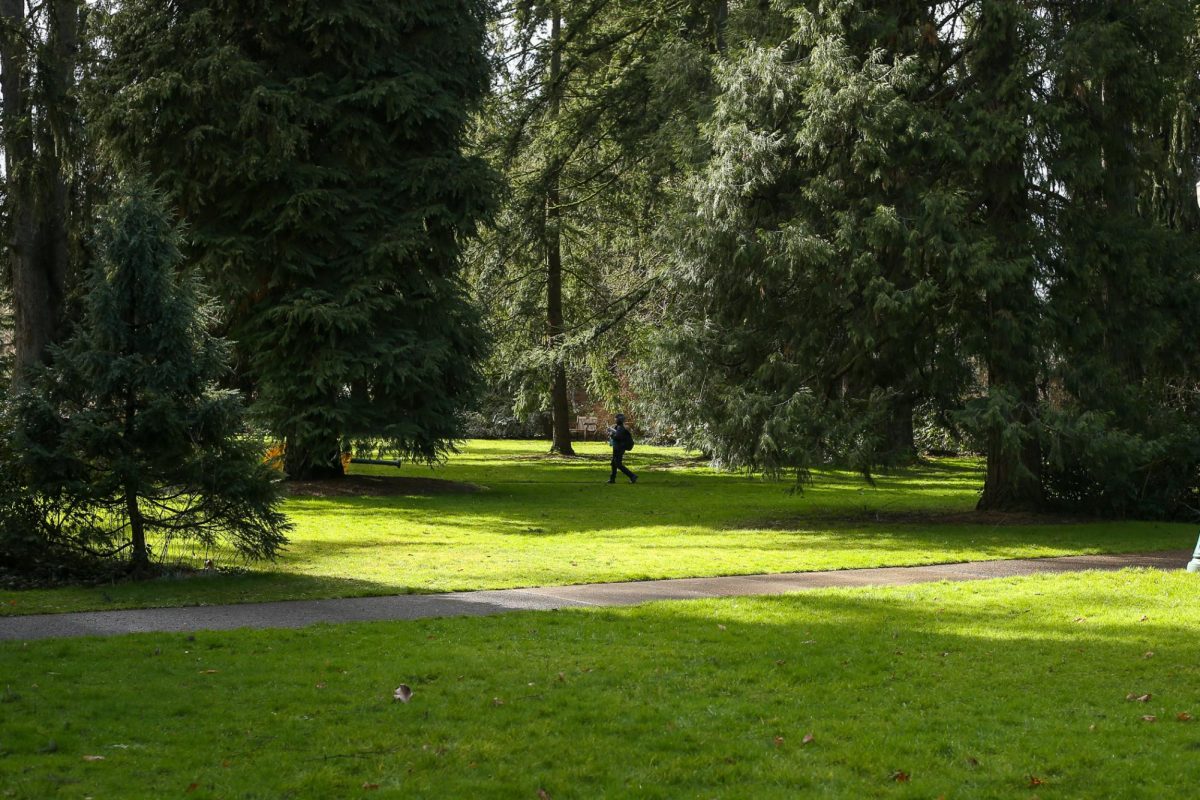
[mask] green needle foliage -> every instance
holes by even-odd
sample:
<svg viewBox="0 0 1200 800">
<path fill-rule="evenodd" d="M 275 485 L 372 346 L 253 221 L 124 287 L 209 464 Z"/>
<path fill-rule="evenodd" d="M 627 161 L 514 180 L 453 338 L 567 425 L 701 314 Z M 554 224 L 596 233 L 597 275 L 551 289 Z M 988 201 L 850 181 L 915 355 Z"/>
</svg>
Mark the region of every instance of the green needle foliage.
<svg viewBox="0 0 1200 800">
<path fill-rule="evenodd" d="M 979 507 L 1002 510 L 1054 507 L 1114 515 L 1177 516 L 1194 513 L 1200 488 L 1200 426 L 1195 425 L 1200 354 L 1191 331 L 1200 311 L 1194 110 L 1197 102 L 1196 5 L 1178 0 L 1143 5 L 1115 0 L 1045 4 L 990 0 L 951 4 L 889 0 L 778 1 L 765 14 L 756 4 L 734 5 L 728 23 L 738 44 L 716 65 L 718 95 L 705 131 L 712 155 L 693 181 L 688 219 L 675 220 L 674 310 L 660 335 L 660 361 L 643 388 L 658 414 L 678 427 L 684 441 L 728 465 L 776 473 L 833 461 L 868 471 L 912 450 L 914 404 L 955 422 L 986 449 L 988 471 Z"/>
<path fill-rule="evenodd" d="M 241 400 L 236 392 L 218 389 L 215 383 L 228 372 L 228 343 L 209 334 L 212 311 L 202 300 L 200 284 L 191 272 L 178 273 L 178 237 L 158 195 L 136 183 L 104 213 L 99 238 L 100 261 L 90 274 L 81 323 L 65 345 L 53 349 L 50 365 L 33 373 L 32 386 L 14 399 L 13 463 L 4 465 L 35 496 L 45 545 L 99 555 L 102 547 L 113 553 L 128 550 L 134 571 L 144 571 L 152 558 L 147 539 L 152 536 L 164 556 L 175 540 L 208 550 L 221 542 L 248 559 L 273 559 L 290 526 L 277 507 L 279 497 L 273 471 L 263 463 L 259 442 L 246 437 Z"/>
<path fill-rule="evenodd" d="M 462 155 L 461 146 L 473 105 L 485 92 L 490 68 L 484 50 L 486 7 L 476 0 L 339 0 L 332 2 L 216 0 L 178 4 L 131 0 L 106 22 L 110 57 L 101 67 L 97 87 L 104 100 L 99 122 L 107 145 L 122 162 L 146 164 L 190 228 L 186 255 L 201 271 L 226 310 L 229 334 L 237 343 L 239 377 L 254 391 L 255 409 L 287 446 L 285 470 L 292 478 L 342 475 L 340 456 L 348 440 L 382 442 L 387 450 L 424 462 L 439 459 L 459 432 L 459 413 L 474 397 L 484 334 L 459 277 L 461 243 L 490 204 L 491 175 L 483 161 Z"/>
</svg>

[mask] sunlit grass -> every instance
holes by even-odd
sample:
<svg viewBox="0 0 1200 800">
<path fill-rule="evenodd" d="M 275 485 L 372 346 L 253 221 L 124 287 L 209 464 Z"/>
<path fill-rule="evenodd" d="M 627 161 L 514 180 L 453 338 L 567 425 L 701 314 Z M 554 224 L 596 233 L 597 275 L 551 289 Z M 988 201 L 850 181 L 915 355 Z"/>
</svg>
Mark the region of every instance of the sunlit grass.
<svg viewBox="0 0 1200 800">
<path fill-rule="evenodd" d="M 788 491 L 791 485 L 713 471 L 676 449 L 639 446 L 627 460 L 643 477 L 637 485 L 606 485 L 608 470 L 603 443 L 582 443 L 578 459 L 545 458 L 545 442 L 473 441 L 441 469 L 362 467 L 369 474 L 440 478 L 486 487 L 477 493 L 403 497 L 291 498 L 285 508 L 296 526 L 286 551 L 276 564 L 256 567 L 245 575 L 204 576 L 102 587 L 0 592 L 0 614 L 478 589 L 643 579 L 829 569 L 1190 547 L 1194 529 L 1182 525 L 1136 522 L 1004 526 L 913 521 L 913 512 L 967 512 L 975 505 L 982 480 L 978 462 L 943 460 L 877 477 L 873 486 L 851 473 L 823 472 L 801 494 Z M 890 521 L 889 513 L 911 515 Z"/>
<path fill-rule="evenodd" d="M 786 596 L 661 603 L 633 608 L 511 614 L 493 618 L 323 626 L 304 630 L 156 635 L 0 644 L 4 692 L 0 706 L 0 796 L 20 798 L 83 797 L 480 797 L 555 798 L 867 798 L 1173 798 L 1194 796 L 1200 740 L 1200 576 L 1188 574 L 1123 571 L 884 589 L 823 591 Z M 393 702 L 392 691 L 403 682 L 415 691 L 409 704 Z"/>
</svg>

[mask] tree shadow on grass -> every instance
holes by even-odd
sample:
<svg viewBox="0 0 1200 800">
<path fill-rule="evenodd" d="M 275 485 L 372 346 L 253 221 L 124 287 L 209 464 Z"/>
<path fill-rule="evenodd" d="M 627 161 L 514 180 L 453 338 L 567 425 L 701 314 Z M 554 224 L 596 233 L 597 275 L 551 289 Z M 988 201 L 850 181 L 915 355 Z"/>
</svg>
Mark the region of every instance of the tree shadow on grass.
<svg viewBox="0 0 1200 800">
<path fill-rule="evenodd" d="M 298 784 L 325 796 L 350 795 L 367 779 L 422 797 L 532 796 L 540 785 L 550 796 L 729 797 L 1011 797 L 1040 796 L 1151 798 L 1191 796 L 1200 744 L 1200 723 L 1176 721 L 1180 712 L 1200 716 L 1200 641 L 1194 634 L 1200 596 L 1174 577 L 1131 572 L 876 590 L 836 591 L 467 619 L 309 628 L 295 631 L 205 633 L 184 644 L 179 636 L 29 644 L 11 664 L 9 680 L 25 694 L 4 707 L 9 734 L 0 773 L 26 797 L 62 776 L 95 782 L 108 775 L 78 757 L 91 743 L 146 742 L 107 755 L 118 762 L 109 777 L 128 793 L 156 796 L 177 792 L 205 766 L 219 763 L 224 784 L 278 797 Z M 390 689 L 402 678 L 413 685 L 414 704 L 395 704 Z M 198 675 L 197 653 L 219 669 Z M 148 669 L 146 652 L 160 645 L 164 654 Z M 38 751 L 57 736 L 65 753 Z M 53 681 L 53 689 L 37 695 L 24 687 Z M 78 718 L 88 721 L 67 734 L 62 722 Z M 196 741 L 223 743 L 198 752 Z"/>
</svg>

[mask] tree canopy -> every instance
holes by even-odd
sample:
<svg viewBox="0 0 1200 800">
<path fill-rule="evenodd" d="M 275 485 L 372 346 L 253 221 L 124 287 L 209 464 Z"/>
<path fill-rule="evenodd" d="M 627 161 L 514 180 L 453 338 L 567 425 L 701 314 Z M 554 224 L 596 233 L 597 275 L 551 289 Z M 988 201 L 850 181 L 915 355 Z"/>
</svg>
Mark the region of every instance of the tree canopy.
<svg viewBox="0 0 1200 800">
<path fill-rule="evenodd" d="M 238 371 L 253 398 L 257 414 L 286 445 L 286 470 L 293 478 L 342 474 L 341 454 L 352 439 L 425 462 L 437 459 L 459 432 L 459 414 L 475 395 L 483 338 L 480 323 L 459 276 L 461 247 L 490 202 L 491 178 L 483 162 L 463 154 L 462 144 L 471 109 L 487 88 L 489 66 L 483 49 L 486 6 L 472 0 L 289 2 L 250 0 L 164 4 L 150 0 L 126 0 L 107 23 L 108 57 L 101 66 L 97 89 L 109 99 L 98 119 L 107 146 L 125 166 L 145 165 L 189 224 L 187 253 L 223 301 L 228 333 L 237 343 Z"/>
</svg>

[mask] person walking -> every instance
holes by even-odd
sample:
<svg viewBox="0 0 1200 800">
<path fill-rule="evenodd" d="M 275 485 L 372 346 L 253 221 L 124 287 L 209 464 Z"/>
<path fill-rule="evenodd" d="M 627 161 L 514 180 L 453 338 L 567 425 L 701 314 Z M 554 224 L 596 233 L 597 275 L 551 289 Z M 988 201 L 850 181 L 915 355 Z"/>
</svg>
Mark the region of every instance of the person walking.
<svg viewBox="0 0 1200 800">
<path fill-rule="evenodd" d="M 623 463 L 624 453 L 634 448 L 632 433 L 624 426 L 625 418 L 623 414 L 617 413 L 615 426 L 609 428 L 609 443 L 613 451 L 611 465 L 611 472 L 608 484 L 614 484 L 618 469 L 629 478 L 631 484 L 637 482 L 637 475 L 630 471 Z"/>
</svg>

